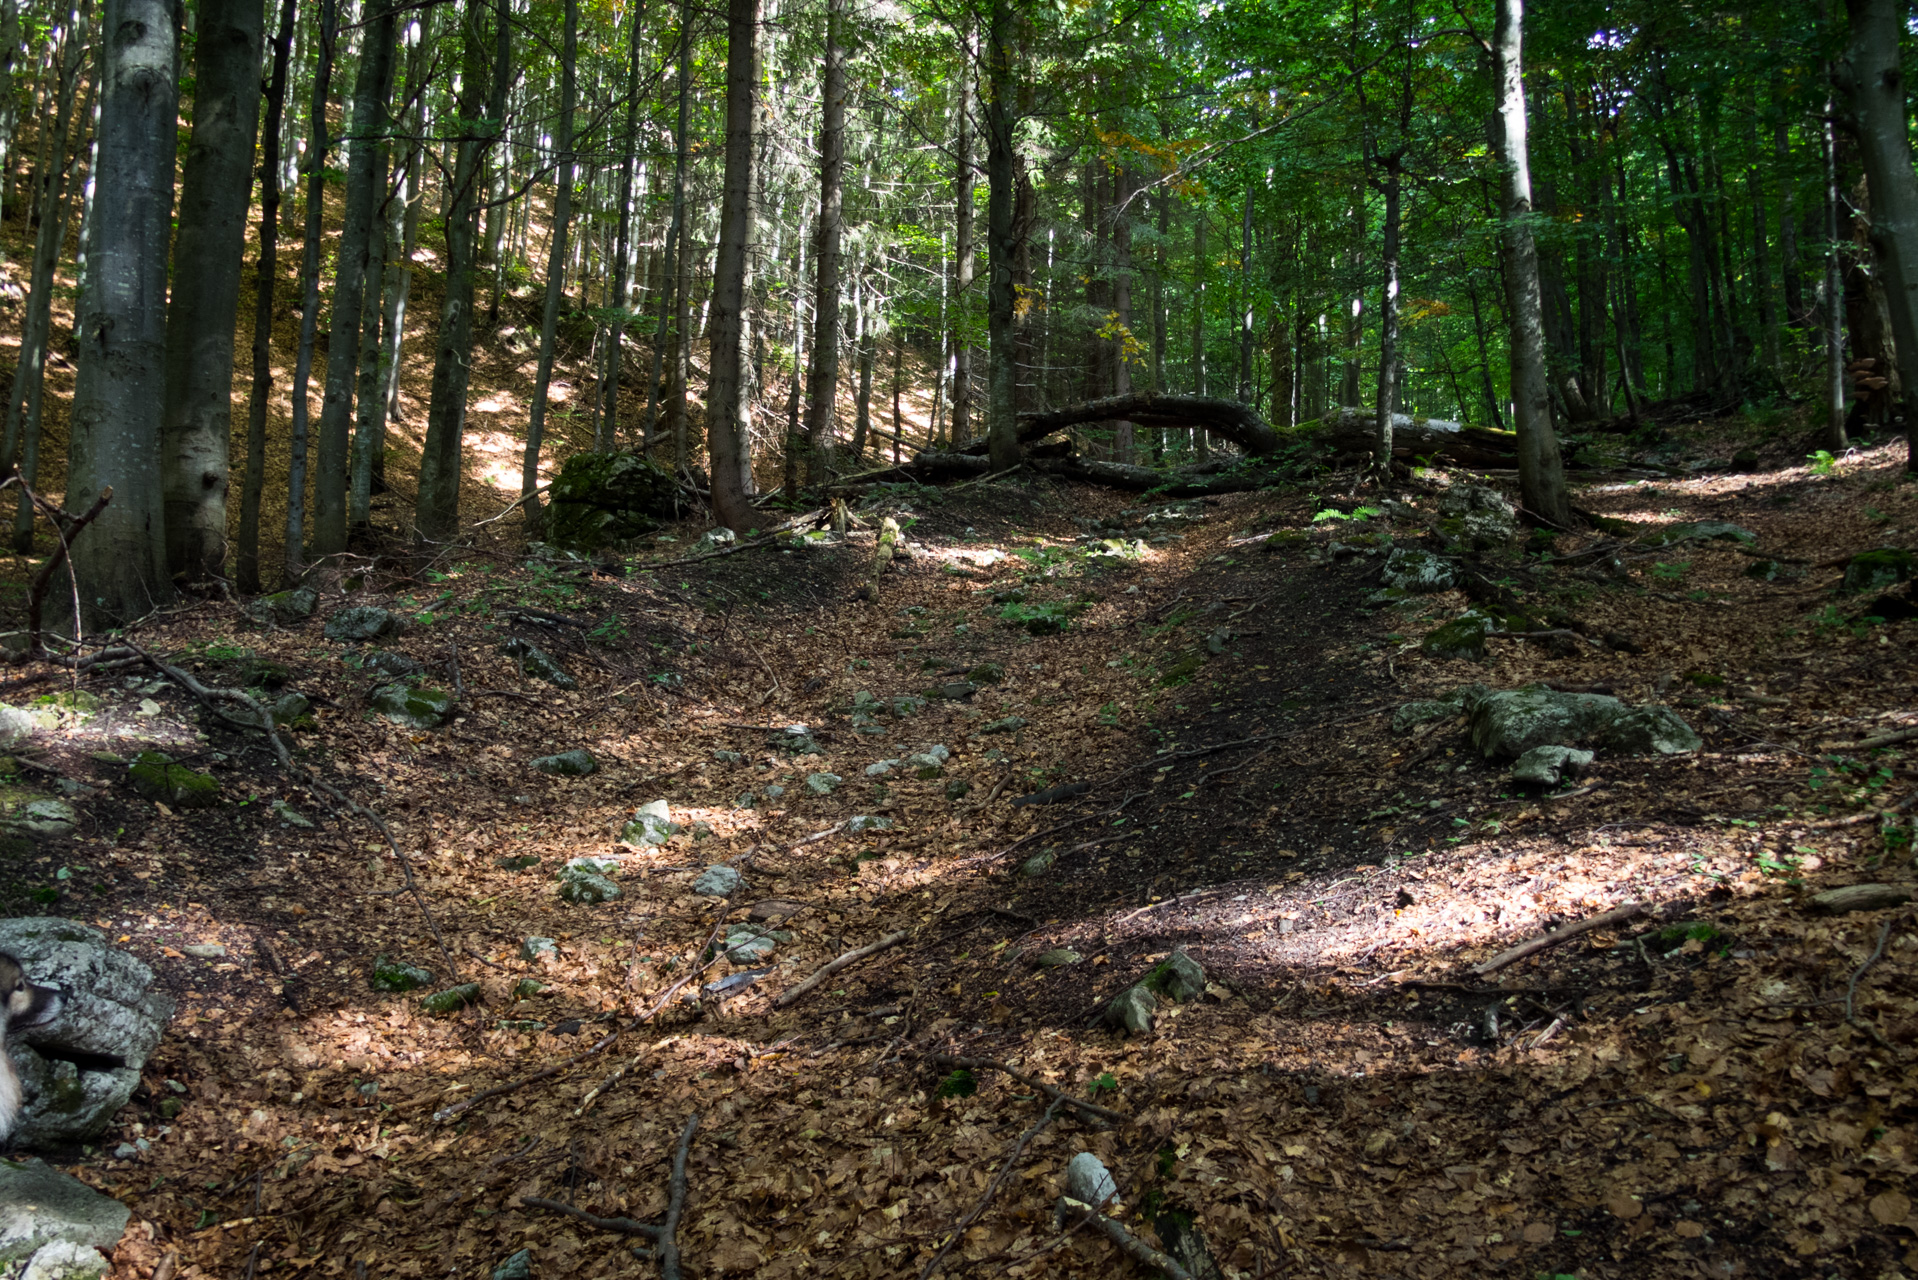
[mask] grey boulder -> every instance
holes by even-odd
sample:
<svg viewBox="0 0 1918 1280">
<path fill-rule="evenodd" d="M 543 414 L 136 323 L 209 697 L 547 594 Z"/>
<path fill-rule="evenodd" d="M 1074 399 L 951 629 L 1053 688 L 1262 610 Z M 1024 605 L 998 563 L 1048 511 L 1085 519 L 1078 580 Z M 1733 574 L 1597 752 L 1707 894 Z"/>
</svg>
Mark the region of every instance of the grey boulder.
<svg viewBox="0 0 1918 1280">
<path fill-rule="evenodd" d="M 1642 755 L 1651 754 L 1669 755 L 1690 753 L 1703 748 L 1702 739 L 1684 720 L 1668 707 L 1660 705 L 1645 705 L 1625 710 L 1601 735 L 1600 744 L 1606 750 L 1622 754 Z"/>
<path fill-rule="evenodd" d="M 1492 693 L 1481 699 L 1469 719 L 1472 742 L 1486 758 L 1501 757 L 1516 759 L 1538 745 L 1570 745 L 1594 739 L 1622 716 L 1627 708 L 1618 699 L 1604 695 L 1529 689 Z"/>
<path fill-rule="evenodd" d="M 529 763 L 532 768 L 541 772 L 558 776 L 575 777 L 588 776 L 598 771 L 598 765 L 591 753 L 583 749 L 575 749 L 553 755 L 534 758 Z"/>
<path fill-rule="evenodd" d="M 1514 781 L 1554 787 L 1565 777 L 1577 777 L 1594 762 L 1594 754 L 1589 751 L 1564 746 L 1549 745 L 1532 748 L 1519 757 L 1510 770 Z"/>
<path fill-rule="evenodd" d="M 128 1206 L 33 1158 L 20 1162 L 0 1161 L 0 1270 L 49 1250 L 56 1250 L 48 1259 L 65 1267 L 85 1260 L 82 1251 L 113 1249 L 132 1214 Z M 103 1259 L 94 1273 L 105 1268 Z"/>
<path fill-rule="evenodd" d="M 1447 590 L 1456 585 L 1458 578 L 1456 564 L 1429 551 L 1410 547 L 1396 547 L 1391 553 L 1383 569 L 1382 580 L 1387 587 L 1415 593 L 1429 593 Z"/>
<path fill-rule="evenodd" d="M 427 688 L 410 688 L 403 684 L 396 683 L 383 686 L 373 692 L 370 701 L 373 709 L 386 719 L 405 728 L 422 731 L 440 727 L 450 719 L 455 708 L 454 698 L 444 691 Z"/>
<path fill-rule="evenodd" d="M 633 818 L 623 826 L 619 837 L 622 843 L 642 847 L 663 846 L 680 828 L 671 820 L 668 800 L 660 799 L 645 803 L 636 810 Z"/>
<path fill-rule="evenodd" d="M 1097 1207 L 1116 1197 L 1118 1193 L 1116 1182 L 1106 1167 L 1097 1156 L 1089 1152 L 1080 1152 L 1069 1161 L 1066 1170 L 1066 1195 L 1082 1204 Z"/>
<path fill-rule="evenodd" d="M 378 606 L 349 606 L 333 614 L 324 624 L 323 633 L 328 640 L 356 642 L 368 642 L 398 635 L 403 626 L 399 617 L 390 611 Z"/>
<path fill-rule="evenodd" d="M 248 617 L 256 622 L 284 626 L 306 620 L 316 611 L 319 599 L 317 592 L 310 588 L 298 587 L 285 591 L 258 597 L 249 603 L 245 611 Z"/>
<path fill-rule="evenodd" d="M 741 876 L 737 868 L 720 864 L 707 867 L 693 883 L 692 890 L 696 895 L 710 897 L 727 897 L 739 887 Z"/>
<path fill-rule="evenodd" d="M 523 638 L 515 637 L 503 642 L 500 652 L 517 660 L 521 673 L 550 683 L 563 690 L 574 690 L 578 688 L 578 680 L 563 669 L 558 662 L 538 646 Z"/>
<path fill-rule="evenodd" d="M 171 999 L 152 990 L 153 971 L 131 954 L 109 948 L 105 933 L 77 922 L 51 917 L 0 920 L 0 950 L 19 958 L 32 981 L 64 991 L 62 1012 L 50 1022 L 9 1039 L 6 1049 L 22 1081 L 25 1109 L 12 1138 L 18 1146 L 33 1147 L 83 1140 L 97 1135 L 132 1094 L 175 1006 Z"/>
</svg>

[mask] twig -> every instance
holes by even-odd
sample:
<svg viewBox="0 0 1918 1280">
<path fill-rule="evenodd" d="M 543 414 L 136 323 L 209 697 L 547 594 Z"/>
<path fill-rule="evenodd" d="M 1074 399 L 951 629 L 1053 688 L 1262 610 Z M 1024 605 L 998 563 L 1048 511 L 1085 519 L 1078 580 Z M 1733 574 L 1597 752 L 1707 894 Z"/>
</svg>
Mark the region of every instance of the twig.
<svg viewBox="0 0 1918 1280">
<path fill-rule="evenodd" d="M 896 945 L 909 936 L 910 930 L 902 930 L 887 935 L 868 945 L 845 953 L 822 966 L 811 975 L 783 993 L 774 1002 L 774 1009 L 783 1009 L 835 973 L 866 957 Z"/>
<path fill-rule="evenodd" d="M 918 1280 L 929 1280 L 939 1270 L 946 1256 L 959 1241 L 970 1226 L 982 1215 L 1006 1180 L 1032 1140 L 1052 1122 L 1061 1104 L 1056 1099 L 1040 1118 L 1021 1135 L 1011 1152 L 976 1204 L 952 1229 L 946 1242 L 920 1272 Z"/>
<path fill-rule="evenodd" d="M 466 698 L 460 667 L 457 641 L 448 641 L 448 660 L 451 678 L 457 703 L 465 704 Z"/>
<path fill-rule="evenodd" d="M 1159 901 L 1142 906 L 1113 922 L 1113 927 L 1124 924 L 1139 916 L 1163 907 L 1216 895 L 1225 892 L 1225 888 L 1215 888 L 1195 892 Z"/>
<path fill-rule="evenodd" d="M 1101 1231 L 1122 1252 L 1149 1268 L 1155 1268 L 1170 1280 L 1192 1280 L 1190 1273 L 1172 1258 L 1146 1244 L 1117 1221 L 1096 1210 L 1092 1210 L 1083 1214 L 1083 1220 Z M 1067 1202 L 1063 1196 L 1061 1202 L 1062 1209 Z"/>
<path fill-rule="evenodd" d="M 947 492 L 953 492 L 998 479 L 1002 479 L 1024 468 L 1024 462 L 1020 462 L 1002 471 L 992 472 L 950 487 Z"/>
<path fill-rule="evenodd" d="M 469 527 L 476 529 L 496 522 L 504 518 L 530 500 L 551 489 L 553 483 L 549 482 L 523 495 L 494 516 L 479 521 Z"/>
<path fill-rule="evenodd" d="M 1197 787 L 1202 787 L 1219 779 L 1244 770 L 1253 764 L 1271 754 L 1273 748 L 1269 746 L 1238 763 L 1204 776 L 1198 780 Z"/>
<path fill-rule="evenodd" d="M 1575 936 L 1635 917 L 1646 910 L 1646 904 L 1639 902 L 1628 902 L 1620 906 L 1576 922 L 1570 923 L 1559 929 L 1519 944 L 1474 967 L 1473 974 L 1482 977 L 1536 953 L 1554 947 Z"/>
<path fill-rule="evenodd" d="M 691 1114 L 682 1130 L 674 1158 L 669 1193 L 669 1204 L 656 1251 L 634 1250 L 641 1257 L 656 1256 L 661 1264 L 662 1280 L 681 1280 L 680 1261 L 676 1232 L 686 1198 L 688 1182 L 686 1168 L 690 1145 L 698 1124 L 698 1114 Z"/>
<path fill-rule="evenodd" d="M 1822 745 L 1825 749 L 1832 750 L 1863 751 L 1901 743 L 1918 739 L 1918 727 L 1883 734 L 1850 743 L 1829 742 Z"/>
<path fill-rule="evenodd" d="M 983 862 L 997 861 L 1032 842 L 1085 823 L 1116 815 L 1135 800 L 1150 793 L 1142 791 L 1130 794 L 1116 806 L 1111 809 L 1070 820 L 1020 839 L 997 853 L 977 856 L 955 865 L 964 867 Z"/>
<path fill-rule="evenodd" d="M 1841 818 L 1828 819 L 1809 824 L 1810 829 L 1832 829 L 1848 827 L 1882 819 L 1887 814 L 1901 814 L 1918 804 L 1918 791 L 1914 791 L 1896 804 L 1887 808 L 1875 809 Z"/>
<path fill-rule="evenodd" d="M 1121 1113 L 1072 1096 L 1053 1086 L 1029 1076 L 998 1060 L 972 1057 L 932 1054 L 925 1059 L 934 1066 L 955 1069 L 987 1069 L 999 1071 L 1029 1087 L 1044 1093 L 1056 1103 L 1067 1106 L 1111 1123 L 1127 1123 L 1130 1118 Z"/>
<path fill-rule="evenodd" d="M 1587 643 L 1598 649 L 1604 649 L 1602 643 L 1568 629 L 1557 628 L 1551 629 L 1519 632 L 1509 631 L 1487 631 L 1483 633 L 1486 639 L 1542 640 L 1560 637 L 1567 637 Z"/>
<path fill-rule="evenodd" d="M 1846 1023 L 1863 1029 L 1867 1029 L 1854 1017 L 1854 1003 L 1857 986 L 1865 972 L 1882 956 L 1893 924 L 1892 920 L 1888 919 L 1883 923 L 1876 946 L 1870 955 L 1851 977 L 1844 1002 Z"/>
<path fill-rule="evenodd" d="M 578 1220 L 598 1230 L 621 1234 L 641 1236 L 658 1241 L 662 1231 L 661 1227 L 622 1217 L 601 1217 L 558 1201 L 539 1197 L 523 1197 L 521 1202 L 524 1207 L 550 1210 Z"/>
</svg>

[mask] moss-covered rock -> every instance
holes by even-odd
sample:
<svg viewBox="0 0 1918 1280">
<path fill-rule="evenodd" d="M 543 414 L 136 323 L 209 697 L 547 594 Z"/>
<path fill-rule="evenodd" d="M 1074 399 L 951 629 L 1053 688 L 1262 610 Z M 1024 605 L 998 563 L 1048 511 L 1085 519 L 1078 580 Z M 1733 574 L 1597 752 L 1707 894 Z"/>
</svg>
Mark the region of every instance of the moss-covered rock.
<svg viewBox="0 0 1918 1280">
<path fill-rule="evenodd" d="M 1668 755 L 1694 752 L 1702 748 L 1702 739 L 1684 720 L 1668 707 L 1660 705 L 1648 705 L 1628 709 L 1601 733 L 1599 744 L 1609 751 L 1621 754 L 1643 755 L 1650 754 Z"/>
<path fill-rule="evenodd" d="M 1903 548 L 1881 548 L 1855 555 L 1847 564 L 1843 584 L 1844 589 L 1849 592 L 1861 592 L 1882 590 L 1912 577 L 1914 561 L 1913 553 Z"/>
<path fill-rule="evenodd" d="M 330 640 L 352 642 L 370 642 L 398 635 L 403 625 L 401 619 L 389 610 L 375 606 L 363 605 L 344 608 L 330 616 L 323 627 L 323 635 Z"/>
<path fill-rule="evenodd" d="M 1598 694 L 1567 693 L 1541 689 L 1523 689 L 1489 694 L 1479 701 L 1471 716 L 1470 727 L 1473 743 L 1485 757 L 1516 759 L 1534 747 L 1549 745 L 1569 746 L 1598 737 L 1624 715 L 1627 707 L 1616 698 Z"/>
<path fill-rule="evenodd" d="M 220 784 L 216 778 L 175 762 L 167 754 L 157 751 L 145 751 L 136 756 L 129 766 L 129 776 L 136 792 L 147 799 L 185 809 L 208 808 L 218 804 Z"/>
<path fill-rule="evenodd" d="M 550 683 L 563 690 L 574 690 L 578 688 L 578 680 L 563 669 L 558 662 L 536 644 L 519 637 L 507 639 L 501 646 L 500 652 L 517 660 L 522 673 Z"/>
<path fill-rule="evenodd" d="M 267 712 L 276 726 L 288 726 L 309 727 L 314 723 L 311 716 L 311 701 L 302 695 L 291 691 L 282 695 L 267 704 Z"/>
<path fill-rule="evenodd" d="M 481 1001 L 482 991 L 479 982 L 469 982 L 433 993 L 422 999 L 421 1006 L 427 1013 L 444 1016 L 452 1014 Z"/>
<path fill-rule="evenodd" d="M 579 453 L 566 460 L 551 489 L 546 534 L 553 546 L 589 551 L 622 544 L 656 530 L 662 521 L 676 516 L 677 483 L 669 471 L 630 451 L 605 454 Z"/>
<path fill-rule="evenodd" d="M 381 953 L 377 958 L 372 972 L 371 983 L 376 990 L 391 992 L 407 992 L 432 983 L 433 975 L 429 970 L 401 961 L 394 960 Z"/>
<path fill-rule="evenodd" d="M 255 598 L 246 607 L 246 615 L 257 623 L 290 626 L 311 617 L 317 608 L 319 597 L 316 591 L 302 586 L 288 590 Z"/>
<path fill-rule="evenodd" d="M 1676 523 L 1644 535 L 1639 541 L 1646 546 L 1665 546 L 1683 542 L 1732 541 L 1749 546 L 1756 543 L 1757 535 L 1750 530 L 1734 523 L 1722 521 L 1698 521 Z"/>
<path fill-rule="evenodd" d="M 424 731 L 442 726 L 451 717 L 455 704 L 452 695 L 440 690 L 425 688 L 416 689 L 397 683 L 384 686 L 374 691 L 370 701 L 374 710 L 390 721 L 407 728 Z"/>
<path fill-rule="evenodd" d="M 1453 562 L 1426 550 L 1409 547 L 1398 547 L 1392 551 L 1386 562 L 1382 577 L 1387 587 L 1409 592 L 1428 593 L 1448 590 L 1457 583 L 1457 567 Z"/>
<path fill-rule="evenodd" d="M 1421 651 L 1428 657 L 1482 661 L 1486 656 L 1485 638 L 1489 632 L 1500 629 L 1497 619 L 1484 611 L 1473 609 L 1427 633 L 1421 642 Z"/>
<path fill-rule="evenodd" d="M 598 765 L 591 753 L 583 749 L 575 749 L 553 755 L 535 758 L 529 762 L 532 768 L 538 771 L 558 776 L 577 777 L 588 776 L 598 771 Z"/>
</svg>

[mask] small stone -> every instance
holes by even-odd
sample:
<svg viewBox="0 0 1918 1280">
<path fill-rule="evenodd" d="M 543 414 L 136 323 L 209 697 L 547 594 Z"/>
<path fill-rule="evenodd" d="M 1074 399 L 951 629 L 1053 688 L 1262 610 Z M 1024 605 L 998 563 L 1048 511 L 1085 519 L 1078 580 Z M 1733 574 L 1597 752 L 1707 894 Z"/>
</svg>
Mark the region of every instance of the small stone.
<svg viewBox="0 0 1918 1280">
<path fill-rule="evenodd" d="M 1458 583 L 1458 569 L 1453 562 L 1426 550 L 1409 547 L 1397 547 L 1389 554 L 1381 577 L 1386 586 L 1416 593 L 1430 593 L 1448 590 Z"/>
<path fill-rule="evenodd" d="M 951 779 L 945 787 L 945 796 L 948 801 L 956 801 L 964 798 L 972 790 L 972 783 L 964 779 Z"/>
<path fill-rule="evenodd" d="M 1136 1034 L 1146 1034 L 1152 1030 L 1158 999 L 1153 992 L 1141 984 L 1130 987 L 1120 993 L 1107 1007 L 1105 1018 L 1108 1025 Z"/>
<path fill-rule="evenodd" d="M 1002 664 L 995 662 L 986 662 L 977 665 L 967 672 L 967 678 L 972 682 L 979 685 L 989 685 L 1001 683 L 1005 677 L 1005 671 Z"/>
<path fill-rule="evenodd" d="M 9 749 L 26 741 L 38 726 L 33 714 L 21 708 L 0 703 L 0 750 Z"/>
<path fill-rule="evenodd" d="M 402 679 L 423 673 L 424 665 L 406 654 L 393 650 L 380 650 L 368 656 L 362 664 L 362 668 Z"/>
<path fill-rule="evenodd" d="M 1502 629 L 1493 615 L 1477 609 L 1470 609 L 1455 619 L 1432 630 L 1421 641 L 1420 650 L 1428 657 L 1482 661 L 1486 656 L 1486 636 L 1489 632 Z"/>
<path fill-rule="evenodd" d="M 537 771 L 558 776 L 573 777 L 588 776 L 598 771 L 597 762 L 588 750 L 574 749 L 553 755 L 535 758 L 528 763 Z"/>
<path fill-rule="evenodd" d="M 1913 577 L 1914 557 L 1911 551 L 1901 548 L 1882 548 L 1855 555 L 1846 566 L 1842 588 L 1849 592 L 1862 592 L 1883 590 Z"/>
<path fill-rule="evenodd" d="M 556 660 L 532 642 L 519 637 L 509 639 L 500 646 L 500 652 L 517 660 L 522 673 L 550 683 L 563 690 L 574 690 L 579 687 L 577 679 L 563 669 Z"/>
<path fill-rule="evenodd" d="M 882 831 L 890 829 L 893 825 L 893 821 L 890 817 L 867 815 L 855 815 L 847 821 L 845 829 L 848 834 L 857 834 L 872 831 Z"/>
<path fill-rule="evenodd" d="M 176 1097 L 167 1097 L 159 1100 L 156 1106 L 156 1110 L 163 1120 L 175 1120 L 185 1109 L 185 1102 Z"/>
<path fill-rule="evenodd" d="M 1117 1197 L 1118 1191 L 1115 1179 L 1097 1156 L 1089 1152 L 1081 1152 L 1069 1160 L 1066 1171 L 1066 1193 L 1071 1199 L 1096 1208 Z"/>
<path fill-rule="evenodd" d="M 1011 732 L 1015 732 L 1027 726 L 1029 722 L 1024 718 L 1017 716 L 1008 716 L 1003 718 L 989 722 L 981 728 L 980 732 L 992 734 Z"/>
<path fill-rule="evenodd" d="M 521 1249 L 507 1257 L 492 1270 L 490 1280 L 531 1280 L 531 1260 L 530 1249 Z"/>
<path fill-rule="evenodd" d="M 328 640 L 351 642 L 368 642 L 398 635 L 402 627 L 400 617 L 383 608 L 362 605 L 347 607 L 333 614 L 324 624 L 323 633 Z"/>
<path fill-rule="evenodd" d="M 549 955 L 557 959 L 558 955 L 557 943 L 553 938 L 540 936 L 529 936 L 524 938 L 519 949 L 519 958 L 523 961 L 532 962 Z"/>
<path fill-rule="evenodd" d="M 802 756 L 822 753 L 809 727 L 803 724 L 794 724 L 772 731 L 768 736 L 768 745 L 777 753 L 788 756 Z"/>
<path fill-rule="evenodd" d="M 693 555 L 707 554 L 736 544 L 738 538 L 732 529 L 722 526 L 706 531 L 693 545 L 690 550 Z"/>
<path fill-rule="evenodd" d="M 1024 878 L 1038 878 L 1050 871 L 1056 861 L 1057 855 L 1056 851 L 1048 850 L 1035 855 L 1022 862 L 1018 873 Z"/>
<path fill-rule="evenodd" d="M 706 897 L 729 897 L 739 886 L 742 878 L 738 869 L 722 864 L 717 864 L 706 868 L 692 884 L 692 893 Z"/>
<path fill-rule="evenodd" d="M 1530 749 L 1518 758 L 1511 768 L 1511 776 L 1514 781 L 1554 787 L 1564 777 L 1577 777 L 1594 762 L 1593 752 L 1563 746 L 1545 745 Z"/>
<path fill-rule="evenodd" d="M 699 841 L 711 838 L 716 834 L 715 829 L 711 823 L 704 820 L 695 820 L 688 829 L 693 839 Z"/>
<path fill-rule="evenodd" d="M 274 800 L 271 811 L 285 824 L 298 829 L 315 829 L 316 824 L 302 815 L 283 800 Z"/>
<path fill-rule="evenodd" d="M 47 838 L 55 838 L 70 835 L 78 826 L 78 814 L 71 804 L 59 799 L 39 799 L 28 802 L 7 824 L 27 834 Z"/>
<path fill-rule="evenodd" d="M 1042 953 L 1035 962 L 1037 968 L 1046 969 L 1079 963 L 1083 957 L 1075 950 L 1068 948 L 1055 948 Z"/>
<path fill-rule="evenodd" d="M 404 992 L 414 990 L 432 983 L 433 975 L 429 970 L 401 961 L 393 960 L 382 954 L 377 959 L 372 971 L 371 984 L 377 990 L 392 992 Z"/>
<path fill-rule="evenodd" d="M 1391 732 L 1395 735 L 1401 735 L 1422 724 L 1455 718 L 1460 714 L 1460 706 L 1454 702 L 1434 700 L 1420 700 L 1401 705 L 1394 714 L 1391 724 Z"/>
<path fill-rule="evenodd" d="M 310 700 L 297 692 L 286 692 L 265 706 L 274 726 L 291 726 L 304 719 L 309 718 L 312 707 Z"/>
<path fill-rule="evenodd" d="M 37 1250 L 20 1275 L 20 1280 L 99 1280 L 106 1275 L 109 1266 L 107 1258 L 92 1246 L 62 1239 L 52 1241 Z M 118 1158 L 127 1159 L 140 1154 L 140 1148 L 131 1144 L 123 1144 L 115 1153 Z"/>
<path fill-rule="evenodd" d="M 1870 911 L 1902 906 L 1912 901 L 1914 892 L 1908 887 L 1885 884 L 1869 883 L 1834 888 L 1814 895 L 1811 900 L 1811 909 L 1824 914 L 1841 914 L 1859 911 Z"/>
<path fill-rule="evenodd" d="M 712 754 L 715 761 L 724 764 L 741 764 L 745 762 L 745 756 L 741 753 L 726 749 L 714 749 Z"/>
<path fill-rule="evenodd" d="M 783 785 L 777 784 L 769 784 L 764 789 L 764 798 L 777 800 L 785 795 L 786 789 Z"/>
<path fill-rule="evenodd" d="M 1157 994 L 1177 1003 L 1182 1003 L 1195 999 L 1204 993 L 1207 981 L 1204 969 L 1183 950 L 1174 952 L 1147 974 L 1141 983 Z"/>
<path fill-rule="evenodd" d="M 374 691 L 370 700 L 373 709 L 389 721 L 409 729 L 424 731 L 442 726 L 451 718 L 455 705 L 453 697 L 444 691 L 427 688 L 410 688 L 403 684 L 396 683 L 383 686 Z"/>
<path fill-rule="evenodd" d="M 865 769 L 865 775 L 869 777 L 885 777 L 896 769 L 901 762 L 897 759 L 880 760 Z"/>
<path fill-rule="evenodd" d="M 622 896 L 622 890 L 605 873 L 568 864 L 560 873 L 560 895 L 563 900 L 579 905 L 597 905 Z"/>
<path fill-rule="evenodd" d="M 513 989 L 513 995 L 516 1000 L 528 999 L 538 995 L 546 989 L 546 984 L 531 978 L 523 978 L 516 983 Z"/>
<path fill-rule="evenodd" d="M 316 611 L 319 600 L 317 592 L 309 588 L 297 587 L 289 590 L 255 598 L 246 607 L 246 615 L 256 622 L 287 626 L 307 619 Z"/>
<path fill-rule="evenodd" d="M 642 804 L 635 812 L 633 819 L 624 825 L 620 833 L 621 843 L 644 847 L 663 846 L 680 828 L 671 821 L 669 801 L 659 799 Z"/>
<path fill-rule="evenodd" d="M 218 804 L 219 782 L 211 776 L 176 763 L 164 752 L 146 751 L 135 757 L 129 768 L 129 775 L 135 791 L 145 798 L 183 809 L 208 808 Z"/>
<path fill-rule="evenodd" d="M 724 937 L 724 948 L 727 960 L 734 963 L 749 963 L 763 959 L 772 954 L 779 942 L 790 942 L 792 935 L 789 931 L 766 930 L 763 926 L 746 923 L 728 925 Z"/>
<path fill-rule="evenodd" d="M 482 997 L 481 985 L 476 982 L 468 982 L 423 997 L 421 1005 L 426 1012 L 437 1015 L 448 1015 L 481 1001 Z"/>
<path fill-rule="evenodd" d="M 969 681 L 955 681 L 932 687 L 927 692 L 928 696 L 953 701 L 968 700 L 978 692 L 980 686 Z"/>
<path fill-rule="evenodd" d="M 182 944 L 179 949 L 183 954 L 190 957 L 209 960 L 223 958 L 227 955 L 227 949 L 224 945 L 216 944 Z"/>
<path fill-rule="evenodd" d="M 1670 708 L 1660 705 L 1646 705 L 1625 710 L 1599 737 L 1599 744 L 1606 750 L 1626 754 L 1684 754 L 1701 750 L 1703 739 Z"/>
<path fill-rule="evenodd" d="M 843 780 L 839 775 L 827 772 L 816 772 L 808 775 L 806 782 L 807 789 L 816 795 L 822 796 L 831 794 Z"/>
</svg>

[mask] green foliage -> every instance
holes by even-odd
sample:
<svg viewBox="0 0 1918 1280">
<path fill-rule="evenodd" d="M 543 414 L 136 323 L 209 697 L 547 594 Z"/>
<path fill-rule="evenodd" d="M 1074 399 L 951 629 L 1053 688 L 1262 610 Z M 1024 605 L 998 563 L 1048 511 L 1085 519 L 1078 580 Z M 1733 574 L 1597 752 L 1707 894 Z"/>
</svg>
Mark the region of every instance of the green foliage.
<svg viewBox="0 0 1918 1280">
<path fill-rule="evenodd" d="M 1828 450 L 1821 449 L 1806 456 L 1811 465 L 1809 469 L 1813 474 L 1822 475 L 1830 475 L 1836 470 L 1836 460 L 1834 455 Z"/>
<path fill-rule="evenodd" d="M 935 1098 L 942 1099 L 973 1097 L 977 1092 L 977 1082 L 974 1073 L 970 1069 L 961 1068 L 954 1071 L 944 1078 L 935 1089 Z"/>
</svg>

